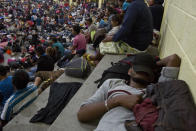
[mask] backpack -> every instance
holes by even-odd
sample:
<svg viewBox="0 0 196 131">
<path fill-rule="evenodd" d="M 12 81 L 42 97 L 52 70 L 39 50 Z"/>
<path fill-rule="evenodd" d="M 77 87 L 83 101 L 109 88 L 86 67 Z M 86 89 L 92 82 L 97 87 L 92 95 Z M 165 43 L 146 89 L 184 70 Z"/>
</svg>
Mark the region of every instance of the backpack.
<svg viewBox="0 0 196 131">
<path fill-rule="evenodd" d="M 69 61 L 74 57 L 73 55 L 67 55 L 62 57 L 62 58 L 60 58 L 60 60 L 57 61 L 57 65 L 58 67 L 63 68 L 66 67 L 66 64 L 68 64 Z M 57 56 L 58 57 L 58 56 Z M 58 58 L 57 59 L 58 59 Z"/>
<path fill-rule="evenodd" d="M 107 69 L 103 72 L 102 77 L 96 81 L 95 82 L 95 83 L 99 83 L 97 88 L 99 88 L 106 80 L 114 78 L 120 79 L 124 79 L 124 80 L 128 81 L 130 80 L 130 76 L 128 75 L 128 71 L 130 68 L 131 64 L 133 61 L 135 57 L 133 56 L 135 55 L 131 55 L 123 59 L 116 63 L 111 63 L 112 66 Z"/>
<path fill-rule="evenodd" d="M 79 78 L 83 78 L 87 77 L 90 71 L 90 66 L 86 60 L 87 59 L 84 59 L 79 57 L 77 58 L 76 58 L 70 61 L 66 66 L 65 71 L 66 75 Z"/>
<path fill-rule="evenodd" d="M 138 55 L 136 54 L 131 54 L 129 55 L 123 59 L 119 61 L 116 63 L 111 63 L 112 66 L 107 69 L 103 72 L 102 77 L 96 81 L 95 82 L 95 83 L 99 83 L 97 87 L 98 88 L 108 79 L 123 79 L 127 81 L 128 83 L 130 80 L 130 75 L 129 77 L 128 72 L 135 58 L 135 55 Z M 161 68 L 157 67 L 157 72 L 155 74 L 155 78 L 153 82 L 154 83 L 156 83 L 157 82 L 159 77 L 160 77 Z M 161 60 L 159 58 L 159 57 L 154 57 L 155 61 Z"/>
</svg>

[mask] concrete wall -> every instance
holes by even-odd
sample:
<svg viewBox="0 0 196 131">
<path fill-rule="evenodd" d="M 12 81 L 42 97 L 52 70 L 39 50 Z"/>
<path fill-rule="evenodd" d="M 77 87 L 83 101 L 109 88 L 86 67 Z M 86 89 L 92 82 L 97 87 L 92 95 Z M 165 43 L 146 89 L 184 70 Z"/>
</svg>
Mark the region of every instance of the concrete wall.
<svg viewBox="0 0 196 131">
<path fill-rule="evenodd" d="M 196 103 L 196 0 L 165 0 L 165 9 L 164 16 L 161 29 L 161 39 L 159 48 L 160 50 L 160 56 L 163 57 L 170 55 L 174 53 L 178 54 L 182 59 L 181 67 L 179 77 L 179 79 L 185 80 L 189 85 L 193 95 Z"/>
</svg>

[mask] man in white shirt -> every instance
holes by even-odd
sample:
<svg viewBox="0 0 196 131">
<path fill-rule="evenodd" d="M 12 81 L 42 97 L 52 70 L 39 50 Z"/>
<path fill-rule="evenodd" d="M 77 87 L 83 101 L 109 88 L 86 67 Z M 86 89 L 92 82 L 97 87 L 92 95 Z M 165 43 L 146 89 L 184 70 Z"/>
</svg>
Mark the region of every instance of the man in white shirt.
<svg viewBox="0 0 196 131">
<path fill-rule="evenodd" d="M 119 79 L 110 79 L 104 82 L 100 88 L 96 91 L 94 95 L 85 101 L 82 105 L 78 113 L 78 120 L 82 122 L 89 122 L 101 118 L 97 127 L 94 131 L 126 131 L 124 124 L 125 120 L 136 120 L 132 111 L 133 107 L 143 98 L 145 98 L 146 91 L 146 87 L 154 80 L 154 75 L 153 71 L 155 66 L 163 66 L 160 78 L 159 77 L 159 82 L 164 82 L 172 80 L 177 79 L 180 65 L 181 61 L 177 55 L 172 55 L 161 60 L 156 63 L 151 56 L 145 53 L 141 53 L 136 55 L 136 57 L 131 67 L 127 73 L 131 76 L 130 83 L 127 84 L 126 81 Z"/>
</svg>

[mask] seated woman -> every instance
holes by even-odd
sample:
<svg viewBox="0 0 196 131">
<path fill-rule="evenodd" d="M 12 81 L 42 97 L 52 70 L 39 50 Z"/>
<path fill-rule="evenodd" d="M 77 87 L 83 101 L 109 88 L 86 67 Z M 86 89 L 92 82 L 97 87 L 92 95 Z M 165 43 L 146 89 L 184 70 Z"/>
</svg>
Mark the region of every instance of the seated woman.
<svg viewBox="0 0 196 131">
<path fill-rule="evenodd" d="M 105 42 L 112 41 L 112 39 L 108 39 L 109 37 L 114 35 L 120 28 L 120 25 L 122 20 L 121 15 L 117 15 L 117 14 L 113 16 L 111 20 L 112 28 L 113 29 L 109 31 L 106 35 L 106 36 L 96 38 L 98 39 L 94 41 L 93 46 L 95 49 L 101 42 L 101 41 Z"/>
<path fill-rule="evenodd" d="M 12 83 L 12 76 L 8 76 L 7 73 L 9 71 L 9 67 L 0 65 L 0 115 L 1 113 L 5 103 L 10 96 L 11 96 L 14 91 L 14 89 Z"/>
<path fill-rule="evenodd" d="M 109 33 L 106 34 L 105 39 L 101 42 L 108 42 L 113 40 L 111 38 L 110 40 L 111 36 L 113 36 L 120 28 L 121 22 L 122 20 L 120 15 L 114 15 L 111 20 L 112 28 L 111 32 L 110 30 Z M 88 58 L 86 59 L 92 62 L 89 62 L 93 65 L 95 65 L 96 62 L 95 63 L 91 61 L 97 61 L 97 60 L 100 61 L 102 59 L 103 55 L 98 51 L 96 55 L 94 56 L 90 56 L 89 54 L 85 54 L 84 57 Z"/>
<path fill-rule="evenodd" d="M 56 62 L 57 62 L 58 58 L 58 55 L 56 49 L 52 47 L 47 47 L 46 50 L 46 55 L 51 56 L 49 57 L 53 58 L 53 61 Z"/>
<path fill-rule="evenodd" d="M 98 30 L 97 29 L 96 25 L 94 24 L 93 23 L 92 18 L 88 18 L 88 20 L 87 18 L 85 22 L 88 28 L 85 32 L 84 34 L 87 42 L 88 44 L 91 40 L 92 41 L 90 37 L 91 36 L 91 32 L 94 31 Z"/>
<path fill-rule="evenodd" d="M 36 51 L 36 54 L 39 58 L 37 62 L 37 68 L 36 72 L 41 71 L 53 71 L 54 69 L 54 61 L 49 55 L 45 54 L 45 52 L 43 48 L 44 47 L 38 46 L 40 47 L 37 47 L 35 51 Z"/>
<path fill-rule="evenodd" d="M 59 49 L 57 50 L 61 52 L 61 57 L 64 56 L 64 48 L 62 44 L 63 43 L 61 43 L 56 39 L 58 38 L 53 37 L 51 43 L 51 45 L 54 49 L 55 47 Z"/>
<path fill-rule="evenodd" d="M 38 46 L 35 50 L 36 54 L 38 58 L 37 62 L 37 66 L 31 68 L 29 72 L 28 73 L 30 77 L 30 78 L 32 81 L 35 77 L 35 73 L 41 71 L 52 71 L 54 70 L 54 66 L 55 62 L 53 58 L 48 54 L 45 54 L 45 52 L 43 48 L 44 47 Z"/>
<path fill-rule="evenodd" d="M 97 19 L 98 27 L 99 28 L 104 28 L 106 25 L 107 27 L 107 25 L 103 19 L 104 16 L 101 14 L 100 14 Z"/>
</svg>

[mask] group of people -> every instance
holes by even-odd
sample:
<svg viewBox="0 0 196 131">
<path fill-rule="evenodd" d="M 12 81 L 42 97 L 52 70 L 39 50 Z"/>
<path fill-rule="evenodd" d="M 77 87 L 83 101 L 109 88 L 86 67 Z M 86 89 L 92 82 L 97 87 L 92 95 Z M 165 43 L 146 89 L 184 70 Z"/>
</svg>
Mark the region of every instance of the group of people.
<svg viewBox="0 0 196 131">
<path fill-rule="evenodd" d="M 75 2 L 71 7 L 67 2 L 63 1 L 55 2 L 52 0 L 45 0 L 41 1 L 33 0 L 26 2 L 12 0 L 0 6 L 0 58 L 3 62 L 4 53 L 11 55 L 16 54 L 13 52 L 19 52 L 20 56 L 18 60 L 13 60 L 23 66 L 13 68 L 13 62 L 9 67 L 1 65 L 0 70 L 0 96 L 1 126 L 3 126 L 9 121 L 26 106 L 30 104 L 45 88 L 38 89 L 39 84 L 46 80 L 54 80 L 53 75 L 57 77 L 62 74 L 63 70 L 54 71 L 55 64 L 60 58 L 72 55 L 86 58 L 92 65 L 96 65 L 104 55 L 100 53 L 99 45 L 109 42 L 117 42 L 122 41 L 128 44 L 132 48 L 138 50 L 137 59 L 134 64 L 130 66 L 130 70 L 127 73 L 131 76 L 130 83 L 126 83 L 124 80 L 116 79 L 112 79 L 105 81 L 95 94 L 83 103 L 78 113 L 78 120 L 82 122 L 87 122 L 102 117 L 96 130 L 116 130 L 121 131 L 125 129 L 123 124 L 125 120 L 135 119 L 132 110 L 133 106 L 145 97 L 145 89 L 147 85 L 140 83 L 141 80 L 151 83 L 154 79 L 154 73 L 153 68 L 157 66 L 167 66 L 162 69 L 162 73 L 159 81 L 166 81 L 177 78 L 180 64 L 180 59 L 177 55 L 173 55 L 161 60 L 156 63 L 153 59 L 151 55 L 144 53 L 138 53 L 145 51 L 151 43 L 153 38 L 153 29 L 160 30 L 161 23 L 164 9 L 163 4 L 164 0 L 120 0 L 113 2 L 107 2 L 103 4 L 102 8 L 98 8 L 96 3 Z M 92 43 L 91 48 L 97 50 L 97 53 L 94 57 L 86 53 L 88 43 Z M 23 64 L 28 62 L 29 66 L 26 68 Z M 16 106 L 23 100 L 24 103 L 20 106 Z M 31 99 L 25 100 L 30 94 Z M 110 97 L 107 97 L 109 92 L 111 92 Z M 34 84 L 28 84 L 32 80 Z M 132 95 L 126 95 L 127 91 Z M 14 71 L 10 71 L 10 67 Z"/>
<path fill-rule="evenodd" d="M 152 42 L 153 38 L 153 32 L 160 31 L 164 8 L 163 7 L 163 0 L 150 0 L 146 2 L 143 0 L 131 0 L 121 1 L 119 0 L 118 3 L 119 6 L 114 5 L 116 4 L 110 4 L 112 5 L 106 7 L 106 9 L 105 13 L 107 14 L 108 18 L 108 24 L 104 27 L 98 27 L 98 28 L 94 29 L 95 33 L 93 38 L 91 38 L 93 45 L 92 45 L 95 50 L 97 47 L 101 47 L 98 50 L 96 55 L 94 56 L 87 54 L 85 56 L 88 60 L 92 62 L 92 64 L 96 64 L 103 56 L 104 54 L 100 52 L 101 48 L 102 47 L 98 46 L 102 42 L 102 46 L 107 45 L 104 43 L 113 42 L 121 42 L 127 43 L 130 48 L 132 48 L 138 52 L 145 51 L 149 46 Z M 99 18 L 103 16 L 101 13 L 98 18 L 98 20 L 100 20 L 101 26 L 102 26 L 101 20 Z"/>
<path fill-rule="evenodd" d="M 70 7 L 68 3 L 63 1 L 56 3 L 51 0 L 41 1 L 31 0 L 33 1 L 13 1 L 4 2 L 0 7 L 0 49 L 1 53 L 0 82 L 0 97 L 1 127 L 3 126 L 25 107 L 32 103 L 38 96 L 48 85 L 47 83 L 40 88 L 39 85 L 44 81 L 48 82 L 53 81 L 61 75 L 64 71 L 60 69 L 58 70 L 54 70 L 56 62 L 62 57 L 68 55 L 77 55 L 82 56 L 86 50 L 86 36 L 80 33 L 82 28 L 87 29 L 84 23 L 86 17 L 89 17 L 90 11 L 95 5 L 92 3 L 74 5 Z M 13 57 L 7 61 L 9 62 L 4 62 L 4 59 L 5 53 Z M 7 65 L 3 65 L 3 61 L 4 63 Z"/>
</svg>

